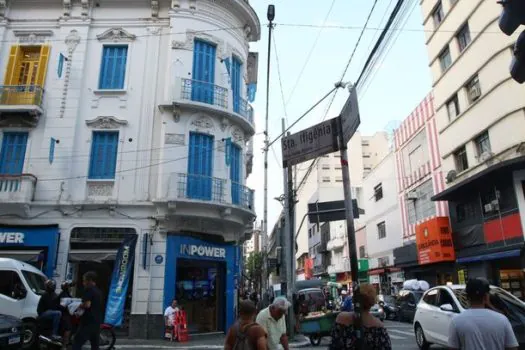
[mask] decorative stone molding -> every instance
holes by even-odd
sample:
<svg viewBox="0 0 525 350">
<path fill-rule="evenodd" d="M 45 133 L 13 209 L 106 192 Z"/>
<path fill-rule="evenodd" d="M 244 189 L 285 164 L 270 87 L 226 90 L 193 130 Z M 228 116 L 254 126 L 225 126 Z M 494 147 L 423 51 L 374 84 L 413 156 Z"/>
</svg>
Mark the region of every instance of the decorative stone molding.
<svg viewBox="0 0 525 350">
<path fill-rule="evenodd" d="M 170 144 L 185 145 L 185 134 L 180 134 L 166 133 L 165 136 L 165 144 Z"/>
<path fill-rule="evenodd" d="M 172 0 L 171 3 L 171 7 L 172 9 L 179 8 L 180 8 L 180 1 L 178 0 Z"/>
<path fill-rule="evenodd" d="M 89 14 L 90 0 L 81 0 L 81 8 L 82 6 L 81 13 L 82 17 L 88 17 Z"/>
<path fill-rule="evenodd" d="M 69 52 L 72 53 L 76 48 L 80 42 L 81 38 L 77 30 L 71 30 L 67 37 L 66 36 L 65 42 L 68 47 Z"/>
<path fill-rule="evenodd" d="M 93 93 L 97 94 L 99 95 L 93 97 L 91 101 L 91 108 L 95 109 L 99 107 L 100 100 L 103 99 L 109 99 L 109 98 L 117 100 L 115 104 L 116 105 L 118 104 L 118 108 L 125 109 L 127 106 L 128 95 L 127 97 L 124 90 L 120 91 L 116 91 L 110 90 L 106 91 L 102 90 L 98 90 Z"/>
<path fill-rule="evenodd" d="M 91 120 L 86 120 L 85 122 L 87 126 L 92 128 L 99 129 L 117 129 L 123 126 L 129 125 L 127 124 L 129 123 L 125 120 L 118 119 L 112 116 L 100 116 L 96 118 Z"/>
<path fill-rule="evenodd" d="M 223 131 L 224 132 L 229 125 L 230 125 L 228 119 L 226 118 L 222 118 L 220 126 L 221 131 Z"/>
<path fill-rule="evenodd" d="M 190 124 L 192 127 L 198 130 L 200 129 L 209 130 L 213 130 L 214 128 L 214 124 L 211 118 L 204 116 L 200 116 L 202 117 L 195 118 Z"/>
<path fill-rule="evenodd" d="M 190 10 L 196 10 L 196 0 L 189 0 L 189 6 Z"/>
<path fill-rule="evenodd" d="M 97 39 L 100 41 L 124 42 L 128 42 L 132 41 L 136 39 L 136 35 L 130 33 L 122 28 L 112 28 L 107 30 L 101 34 L 97 35 Z"/>
<path fill-rule="evenodd" d="M 62 0 L 63 2 L 63 14 L 65 17 L 69 17 L 71 14 L 71 0 Z"/>
<path fill-rule="evenodd" d="M 159 0 L 151 0 L 151 5 L 152 17 L 153 17 L 157 18 L 159 14 Z"/>
<path fill-rule="evenodd" d="M 2 19 L 5 15 L 5 12 L 7 8 L 7 0 L 0 0 L 0 16 Z"/>
<path fill-rule="evenodd" d="M 239 128 L 237 127 L 233 127 L 231 131 L 232 139 L 237 142 L 239 143 L 243 143 L 244 141 L 244 135 L 243 131 Z"/>
<path fill-rule="evenodd" d="M 218 57 L 225 57 L 227 54 L 226 46 L 223 40 L 219 38 L 208 33 L 198 32 L 199 31 L 188 30 L 186 33 L 186 41 L 175 41 L 177 40 L 172 41 L 172 49 L 182 49 L 189 50 L 193 51 L 193 47 L 195 39 L 201 39 L 213 43 L 217 46 L 217 53 Z"/>
<path fill-rule="evenodd" d="M 175 104 L 173 104 L 173 114 L 174 122 L 178 123 L 180 121 L 181 113 L 182 113 L 179 105 Z"/>
<path fill-rule="evenodd" d="M 87 196 L 92 198 L 93 197 L 112 197 L 114 184 L 113 182 L 89 182 L 88 180 L 87 187 Z"/>
<path fill-rule="evenodd" d="M 0 119 L 0 128 L 6 127 L 7 128 L 28 128 L 26 127 L 32 128 L 36 127 L 38 124 L 39 119 L 37 115 L 32 115 L 31 118 L 20 118 L 15 115 L 9 116 L 2 116 Z"/>
<path fill-rule="evenodd" d="M 247 23 L 244 27 L 244 32 L 246 39 L 250 40 L 251 36 L 251 28 Z"/>
<path fill-rule="evenodd" d="M 152 35 L 156 35 L 160 33 L 162 28 L 157 26 L 155 27 L 147 27 L 147 31 Z"/>
<path fill-rule="evenodd" d="M 53 31 L 49 30 L 14 30 L 13 33 L 18 38 L 20 43 L 30 43 L 28 44 L 44 43 L 48 37 L 53 36 Z"/>
</svg>

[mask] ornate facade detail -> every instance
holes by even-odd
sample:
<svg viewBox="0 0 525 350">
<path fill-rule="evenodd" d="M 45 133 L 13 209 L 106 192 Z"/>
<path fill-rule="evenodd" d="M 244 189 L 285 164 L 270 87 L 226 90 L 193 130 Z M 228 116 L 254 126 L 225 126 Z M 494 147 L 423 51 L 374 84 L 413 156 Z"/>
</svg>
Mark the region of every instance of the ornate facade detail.
<svg viewBox="0 0 525 350">
<path fill-rule="evenodd" d="M 152 17 L 158 17 L 159 13 L 159 0 L 151 0 L 151 5 Z"/>
<path fill-rule="evenodd" d="M 198 118 L 197 118 L 192 121 L 190 125 L 198 130 L 200 129 L 204 129 L 213 130 L 214 126 L 213 121 L 208 117 L 202 116 Z"/>
<path fill-rule="evenodd" d="M 158 26 L 154 26 L 156 27 L 147 27 L 147 30 L 150 34 L 155 35 L 159 34 L 160 33 L 162 28 Z"/>
<path fill-rule="evenodd" d="M 172 0 L 171 3 L 171 8 L 173 9 L 180 8 L 180 1 L 178 0 Z"/>
<path fill-rule="evenodd" d="M 20 43 L 26 43 L 31 44 L 44 43 L 48 37 L 53 36 L 53 31 L 49 30 L 13 30 L 14 34 L 18 39 Z"/>
<path fill-rule="evenodd" d="M 68 49 L 70 53 L 74 52 L 74 51 L 80 42 L 81 38 L 77 30 L 71 30 L 67 37 L 66 36 L 65 42 L 68 47 Z"/>
<path fill-rule="evenodd" d="M 87 196 L 90 197 L 112 197 L 114 184 L 113 182 L 88 182 L 87 185 Z"/>
<path fill-rule="evenodd" d="M 87 17 L 89 14 L 90 0 L 81 0 L 81 8 L 82 6 L 81 14 L 83 17 Z"/>
<path fill-rule="evenodd" d="M 186 37 L 185 41 L 173 40 L 172 43 L 172 49 L 178 49 L 193 50 L 193 46 L 196 38 L 208 41 L 217 45 L 217 53 L 218 57 L 225 57 L 227 54 L 226 46 L 223 40 L 217 37 L 210 34 L 196 31 L 188 30 L 186 33 Z"/>
<path fill-rule="evenodd" d="M 256 52 L 249 52 L 249 53 L 246 66 L 247 66 L 246 70 L 247 76 L 247 82 L 248 84 L 253 83 L 257 83 L 258 71 L 258 53 Z"/>
<path fill-rule="evenodd" d="M 226 118 L 222 118 L 220 126 L 221 131 L 223 131 L 224 132 L 229 125 L 230 125 L 228 119 Z"/>
<path fill-rule="evenodd" d="M 124 41 L 127 42 L 132 41 L 136 39 L 136 35 L 130 33 L 122 28 L 112 28 L 107 30 L 101 34 L 97 35 L 97 39 L 100 41 L 105 41 L 120 42 Z"/>
<path fill-rule="evenodd" d="M 190 10 L 196 10 L 196 0 L 189 0 L 189 6 Z"/>
<path fill-rule="evenodd" d="M 103 99 L 107 99 L 109 98 L 117 100 L 115 103 L 119 108 L 124 109 L 127 107 L 127 101 L 128 99 L 126 94 L 121 94 L 122 92 L 117 93 L 119 94 L 112 94 L 111 92 L 107 92 L 107 94 L 101 94 L 97 96 L 94 96 L 92 100 L 91 101 L 91 108 L 95 109 L 99 107 L 100 100 Z"/>
<path fill-rule="evenodd" d="M 185 134 L 180 134 L 166 133 L 165 136 L 165 144 L 172 144 L 181 145 L 185 145 Z"/>
<path fill-rule="evenodd" d="M 233 127 L 231 131 L 231 134 L 234 141 L 239 143 L 243 143 L 244 141 L 244 134 L 241 129 L 237 127 Z"/>
<path fill-rule="evenodd" d="M 71 14 L 71 0 L 63 0 L 63 14 L 65 17 L 69 17 Z"/>
<path fill-rule="evenodd" d="M 26 128 L 28 127 L 33 128 L 37 126 L 39 120 L 39 116 L 35 115 L 30 118 L 20 118 L 15 115 L 11 115 L 13 116 L 2 116 L 0 119 L 0 128 L 5 127 L 18 128 L 18 127 L 22 128 Z"/>
<path fill-rule="evenodd" d="M 250 40 L 251 38 L 251 28 L 247 23 L 244 27 L 244 32 L 246 39 Z"/>
<path fill-rule="evenodd" d="M 91 120 L 87 120 L 85 121 L 87 126 L 98 129 L 117 129 L 128 124 L 129 123 L 125 120 L 118 119 L 114 117 L 110 116 L 100 116 L 96 118 Z"/>
<path fill-rule="evenodd" d="M 3 17 L 5 16 L 5 12 L 7 8 L 7 0 L 0 0 L 0 17 L 4 18 Z"/>
<path fill-rule="evenodd" d="M 180 121 L 181 113 L 182 113 L 179 105 L 174 104 L 173 107 L 173 114 L 174 122 L 178 123 Z"/>
</svg>

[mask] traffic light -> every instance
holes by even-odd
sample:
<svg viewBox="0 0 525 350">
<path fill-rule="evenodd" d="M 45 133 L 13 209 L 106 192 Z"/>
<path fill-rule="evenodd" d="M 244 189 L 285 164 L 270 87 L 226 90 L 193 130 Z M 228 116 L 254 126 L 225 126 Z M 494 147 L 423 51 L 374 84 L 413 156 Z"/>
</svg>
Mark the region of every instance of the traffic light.
<svg viewBox="0 0 525 350">
<path fill-rule="evenodd" d="M 509 36 L 513 34 L 519 26 L 525 24 L 525 1 L 521 0 L 502 0 L 497 2 L 503 6 L 499 21 L 499 27 L 503 33 Z M 514 80 L 521 84 L 525 83 L 525 31 L 523 31 L 518 38 L 513 49 L 513 54 L 514 54 L 510 68 L 510 74 Z"/>
</svg>

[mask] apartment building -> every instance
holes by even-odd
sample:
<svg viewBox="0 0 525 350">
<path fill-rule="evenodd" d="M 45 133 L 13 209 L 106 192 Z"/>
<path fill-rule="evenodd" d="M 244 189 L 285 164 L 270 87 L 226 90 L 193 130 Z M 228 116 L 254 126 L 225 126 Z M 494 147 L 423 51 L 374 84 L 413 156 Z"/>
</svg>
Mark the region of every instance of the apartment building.
<svg viewBox="0 0 525 350">
<path fill-rule="evenodd" d="M 525 179 L 525 134 L 520 130 L 525 130 L 524 94 L 525 88 L 511 79 L 508 69 L 512 56 L 512 47 L 519 33 L 510 37 L 499 33 L 498 22 L 501 7 L 496 1 L 470 0 L 422 0 L 421 7 L 423 14 L 430 68 L 432 73 L 437 130 L 443 169 L 446 181 L 446 189 L 434 196 L 433 200 L 448 201 L 458 268 L 472 276 L 486 276 L 492 283 L 517 286 L 512 292 L 523 297 L 525 291 L 523 277 L 523 238 L 525 211 L 524 183 Z"/>
<path fill-rule="evenodd" d="M 117 250 L 126 237 L 137 235 L 136 252 L 122 326 L 136 337 L 157 337 L 164 324 L 163 311 L 175 296 L 186 308 L 191 332 L 225 331 L 234 321 L 236 304 L 234 293 L 239 278 L 240 242 L 251 232 L 255 215 L 252 190 L 245 186 L 245 179 L 251 171 L 251 141 L 255 128 L 251 106 L 257 69 L 257 54 L 249 51 L 249 43 L 260 39 L 260 22 L 247 0 L 220 2 L 206 0 L 88 1 L 0 1 L 0 65 L 4 78 L 0 93 L 0 233 L 18 237 L 16 244 L 9 240 L 0 242 L 0 256 L 16 258 L 34 264 L 59 283 L 66 278 L 78 280 L 86 270 L 97 270 L 99 286 L 107 296 Z M 218 297 L 202 312 L 203 302 L 189 296 L 196 287 Z"/>
</svg>

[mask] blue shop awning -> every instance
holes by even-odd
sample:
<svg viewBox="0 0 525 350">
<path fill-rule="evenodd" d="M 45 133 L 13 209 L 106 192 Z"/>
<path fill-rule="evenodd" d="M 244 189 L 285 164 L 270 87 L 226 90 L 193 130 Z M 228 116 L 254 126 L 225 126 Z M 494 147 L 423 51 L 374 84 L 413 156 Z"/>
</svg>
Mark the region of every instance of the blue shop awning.
<svg viewBox="0 0 525 350">
<path fill-rule="evenodd" d="M 457 263 L 467 263 L 485 261 L 501 259 L 515 257 L 519 257 L 521 253 L 521 249 L 513 249 L 515 250 L 511 250 L 500 252 L 485 254 L 474 256 L 459 258 L 457 259 Z"/>
</svg>

